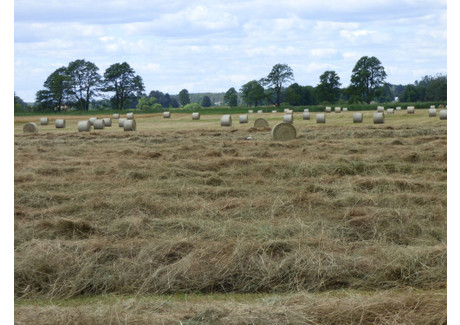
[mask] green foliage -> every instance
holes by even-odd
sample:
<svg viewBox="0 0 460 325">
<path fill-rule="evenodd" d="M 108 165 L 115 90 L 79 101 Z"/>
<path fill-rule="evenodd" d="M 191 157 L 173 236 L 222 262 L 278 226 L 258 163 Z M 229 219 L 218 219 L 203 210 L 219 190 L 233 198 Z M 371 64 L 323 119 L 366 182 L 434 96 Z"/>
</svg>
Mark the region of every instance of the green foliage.
<svg viewBox="0 0 460 325">
<path fill-rule="evenodd" d="M 317 89 L 318 99 L 320 102 L 324 102 L 333 103 L 337 102 L 340 97 L 340 78 L 335 71 L 325 71 L 320 77 L 320 82 L 316 88 Z"/>
<path fill-rule="evenodd" d="M 180 106 L 176 98 L 171 98 L 171 102 L 170 107 L 174 108 L 178 108 Z"/>
<path fill-rule="evenodd" d="M 171 98 L 169 94 L 168 93 L 164 94 L 163 92 L 156 90 L 155 91 L 151 91 L 148 96 L 150 98 L 156 98 L 157 102 L 162 105 L 162 107 L 166 108 L 170 107 L 171 103 Z"/>
<path fill-rule="evenodd" d="M 201 109 L 201 105 L 197 103 L 190 103 L 186 105 L 182 108 L 184 109 L 194 111 L 199 110 Z"/>
<path fill-rule="evenodd" d="M 304 105 L 312 105 L 316 103 L 313 92 L 315 92 L 311 86 L 301 86 L 297 83 L 293 83 L 286 89 L 284 97 L 284 102 L 288 103 L 295 106 Z"/>
<path fill-rule="evenodd" d="M 228 89 L 224 96 L 224 102 L 231 107 L 234 107 L 238 105 L 238 97 L 237 92 L 234 87 L 232 87 Z"/>
<path fill-rule="evenodd" d="M 14 112 L 23 112 L 25 110 L 26 106 L 25 102 L 18 96 L 14 92 Z"/>
<path fill-rule="evenodd" d="M 84 110 L 89 110 L 89 105 L 92 98 L 97 96 L 102 80 L 98 72 L 99 68 L 94 63 L 83 60 L 76 60 L 71 62 L 70 62 L 65 72 L 69 78 L 68 87 L 68 93 L 75 103 L 76 102 L 79 107 Z"/>
<path fill-rule="evenodd" d="M 145 96 L 143 96 L 143 97 L 139 99 L 136 108 L 137 108 L 141 110 L 147 110 L 153 108 L 153 106 L 157 104 L 162 108 L 162 105 L 157 103 L 157 99 L 155 97 L 151 97 L 149 98 Z"/>
<path fill-rule="evenodd" d="M 283 85 L 284 84 L 294 80 L 293 70 L 286 64 L 276 64 L 266 78 L 262 78 L 259 82 L 263 85 L 273 89 L 275 96 L 275 105 L 279 108 L 281 101 L 281 93 Z"/>
<path fill-rule="evenodd" d="M 113 92 L 115 93 L 111 100 L 116 109 L 122 110 L 125 106 L 125 102 L 132 96 L 135 95 L 140 96 L 144 88 L 142 79 L 139 75 L 135 75 L 135 71 L 130 67 L 128 63 L 124 62 L 114 64 L 107 68 L 104 74 L 104 91 L 109 92 Z"/>
<path fill-rule="evenodd" d="M 211 105 L 211 101 L 209 96 L 204 96 L 202 100 L 201 105 L 203 107 L 210 107 Z"/>
<path fill-rule="evenodd" d="M 72 94 L 71 89 L 71 76 L 69 75 L 69 71 L 66 67 L 62 67 L 57 69 L 52 73 L 47 78 L 43 85 L 44 89 L 40 90 L 36 93 L 36 100 L 38 103 L 40 109 L 56 109 L 60 111 L 65 102 Z"/>
<path fill-rule="evenodd" d="M 252 80 L 245 84 L 239 89 L 242 93 L 242 98 L 248 106 L 250 105 L 257 106 L 262 103 L 262 102 L 265 98 L 264 89 L 261 84 L 257 81 L 256 80 Z"/>
<path fill-rule="evenodd" d="M 356 98 L 356 99 L 369 103 L 373 100 L 376 95 L 376 90 L 383 85 L 383 83 L 387 75 L 380 61 L 375 57 L 362 56 L 357 62 L 352 72 L 350 88 Z"/>
<path fill-rule="evenodd" d="M 190 99 L 188 90 L 186 89 L 182 89 L 179 93 L 178 98 L 178 102 L 179 100 L 180 105 L 184 106 L 190 103 Z"/>
</svg>

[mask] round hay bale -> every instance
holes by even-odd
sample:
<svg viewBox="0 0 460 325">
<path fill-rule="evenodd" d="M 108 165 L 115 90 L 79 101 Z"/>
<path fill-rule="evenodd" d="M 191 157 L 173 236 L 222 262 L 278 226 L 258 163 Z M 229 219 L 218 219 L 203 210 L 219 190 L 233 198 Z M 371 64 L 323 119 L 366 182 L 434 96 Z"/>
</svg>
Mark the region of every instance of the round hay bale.
<svg viewBox="0 0 460 325">
<path fill-rule="evenodd" d="M 47 125 L 49 124 L 49 120 L 48 117 L 43 117 L 41 118 L 40 119 L 40 125 Z"/>
<path fill-rule="evenodd" d="M 303 120 L 310 120 L 310 112 L 307 111 L 307 112 L 304 111 L 302 116 L 303 118 Z"/>
<path fill-rule="evenodd" d="M 340 113 L 341 111 L 341 107 L 335 107 L 334 109 L 335 113 Z"/>
<path fill-rule="evenodd" d="M 444 106 L 445 105 L 442 104 L 438 105 L 438 108 L 444 108 Z"/>
<path fill-rule="evenodd" d="M 359 112 L 355 112 L 357 113 L 353 113 L 353 123 L 362 123 L 363 121 L 363 113 Z"/>
<path fill-rule="evenodd" d="M 309 109 L 307 108 L 303 110 L 305 111 L 303 112 L 309 112 Z"/>
<path fill-rule="evenodd" d="M 377 106 L 377 112 L 382 113 L 384 112 L 384 107 L 382 106 Z"/>
<path fill-rule="evenodd" d="M 91 117 L 90 119 L 89 117 L 89 121 L 91 125 L 94 125 L 94 122 L 99 118 L 95 117 Z"/>
<path fill-rule="evenodd" d="M 135 119 L 128 119 L 124 121 L 123 124 L 124 131 L 136 131 L 136 123 Z"/>
<path fill-rule="evenodd" d="M 253 112 L 253 110 L 248 110 L 248 114 L 254 113 Z"/>
<path fill-rule="evenodd" d="M 58 128 L 65 128 L 66 124 L 66 123 L 65 119 L 56 119 L 55 122 L 55 127 Z"/>
<path fill-rule="evenodd" d="M 248 123 L 248 115 L 239 115 L 239 123 L 241 124 Z"/>
<path fill-rule="evenodd" d="M 119 118 L 118 122 L 118 126 L 121 127 L 123 127 L 123 124 L 125 120 L 128 120 L 125 118 Z"/>
<path fill-rule="evenodd" d="M 394 109 L 392 108 L 388 108 L 387 111 L 388 114 L 394 114 Z"/>
<path fill-rule="evenodd" d="M 332 109 L 331 107 L 325 107 L 325 111 L 326 113 L 330 113 Z"/>
<path fill-rule="evenodd" d="M 325 123 L 326 121 L 326 119 L 325 114 L 321 113 L 320 114 L 316 114 L 316 122 L 319 123 Z"/>
<path fill-rule="evenodd" d="M 285 108 L 284 111 L 284 113 L 289 113 L 290 109 L 289 108 Z"/>
<path fill-rule="evenodd" d="M 116 113 L 112 115 L 112 119 L 119 119 L 119 115 L 120 114 Z"/>
<path fill-rule="evenodd" d="M 293 121 L 293 114 L 285 114 L 283 117 L 283 122 L 287 123 L 291 123 L 292 125 Z"/>
<path fill-rule="evenodd" d="M 91 125 L 89 121 L 85 120 L 86 121 L 79 121 L 77 125 L 79 133 L 80 132 L 90 132 L 91 130 Z"/>
<path fill-rule="evenodd" d="M 296 138 L 296 129 L 291 123 L 281 122 L 283 123 L 279 123 L 274 126 L 271 132 L 272 138 L 276 141 L 287 141 L 292 140 Z"/>
<path fill-rule="evenodd" d="M 131 111 L 130 113 L 127 113 L 126 116 L 127 119 L 134 119 L 134 115 Z"/>
<path fill-rule="evenodd" d="M 254 127 L 257 128 L 262 128 L 269 127 L 269 125 L 268 121 L 262 118 L 259 118 L 254 121 Z"/>
<path fill-rule="evenodd" d="M 401 110 L 401 107 L 395 107 L 397 108 L 394 110 L 399 111 Z"/>
<path fill-rule="evenodd" d="M 192 115 L 192 120 L 200 120 L 200 113 L 198 112 L 193 112 Z"/>
<path fill-rule="evenodd" d="M 37 124 L 33 122 L 28 122 L 30 123 L 26 123 L 23 127 L 23 133 L 38 133 L 38 128 Z"/>
<path fill-rule="evenodd" d="M 343 108 L 342 111 L 345 111 L 343 112 L 348 111 L 348 108 L 347 107 Z"/>
<path fill-rule="evenodd" d="M 380 112 L 377 112 L 373 114 L 373 120 L 374 124 L 383 124 L 384 122 L 384 113 Z"/>
<path fill-rule="evenodd" d="M 272 113 L 277 113 L 277 110 L 272 110 Z"/>
<path fill-rule="evenodd" d="M 436 109 L 437 108 L 430 108 L 428 111 L 429 118 L 430 117 L 436 117 L 437 112 Z"/>
<path fill-rule="evenodd" d="M 259 114 L 264 112 L 262 111 L 264 110 L 258 110 L 257 113 L 259 113 Z"/>
<path fill-rule="evenodd" d="M 106 127 L 111 127 L 112 125 L 112 119 L 110 118 L 104 118 L 102 119 L 104 123 L 105 128 Z"/>
<path fill-rule="evenodd" d="M 95 130 L 97 129 L 99 130 L 104 129 L 105 125 L 103 119 L 98 119 L 94 121 L 93 125 Z"/>
<path fill-rule="evenodd" d="M 430 105 L 430 109 L 435 109 L 435 105 Z"/>
<path fill-rule="evenodd" d="M 221 118 L 221 126 L 225 126 L 229 127 L 232 126 L 232 120 L 231 115 L 223 115 Z"/>
<path fill-rule="evenodd" d="M 410 114 L 415 114 L 415 107 L 413 106 L 408 106 L 407 109 L 407 113 Z"/>
<path fill-rule="evenodd" d="M 440 110 L 440 120 L 447 120 L 447 110 Z"/>
<path fill-rule="evenodd" d="M 170 118 L 171 117 L 171 113 L 168 111 L 164 112 L 163 113 L 163 118 Z"/>
</svg>

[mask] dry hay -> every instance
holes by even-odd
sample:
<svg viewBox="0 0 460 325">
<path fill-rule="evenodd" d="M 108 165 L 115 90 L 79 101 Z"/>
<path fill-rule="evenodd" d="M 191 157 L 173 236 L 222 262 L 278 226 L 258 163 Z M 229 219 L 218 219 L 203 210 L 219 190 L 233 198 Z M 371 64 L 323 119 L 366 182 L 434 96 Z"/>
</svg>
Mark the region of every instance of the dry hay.
<svg viewBox="0 0 460 325">
<path fill-rule="evenodd" d="M 40 118 L 40 125 L 48 125 L 49 121 L 48 117 L 44 117 Z"/>
<path fill-rule="evenodd" d="M 123 125 L 124 131 L 136 131 L 136 123 L 135 119 L 128 119 L 124 121 Z"/>
<path fill-rule="evenodd" d="M 447 110 L 441 110 L 440 113 L 440 120 L 447 120 Z"/>
<path fill-rule="evenodd" d="M 66 124 L 66 123 L 65 119 L 56 119 L 55 122 L 55 127 L 58 128 L 65 128 Z"/>
<path fill-rule="evenodd" d="M 363 121 L 363 113 L 359 112 L 355 113 L 353 113 L 353 123 L 362 123 Z"/>
<path fill-rule="evenodd" d="M 264 110 L 258 110 L 257 113 L 259 113 L 259 114 L 264 112 L 262 111 Z"/>
<path fill-rule="evenodd" d="M 248 123 L 248 115 L 239 115 L 239 123 L 241 124 Z"/>
<path fill-rule="evenodd" d="M 380 112 L 377 112 L 373 114 L 373 120 L 374 124 L 383 124 L 384 122 L 384 113 Z"/>
<path fill-rule="evenodd" d="M 319 113 L 321 114 L 316 114 L 316 122 L 319 123 L 325 123 L 326 121 L 325 114 L 323 113 Z"/>
<path fill-rule="evenodd" d="M 30 123 L 26 123 L 23 128 L 23 133 L 38 133 L 38 128 L 37 124 L 33 122 L 28 122 Z"/>
<path fill-rule="evenodd" d="M 192 120 L 200 120 L 200 113 L 198 112 L 193 112 L 192 115 Z"/>
<path fill-rule="evenodd" d="M 429 109 L 428 112 L 429 117 L 436 117 L 437 111 L 435 110 L 437 109 L 433 107 Z"/>
<path fill-rule="evenodd" d="M 255 120 L 254 125 L 255 128 L 262 128 L 269 127 L 269 125 L 268 121 L 262 118 L 259 118 Z"/>
<path fill-rule="evenodd" d="M 228 126 L 228 127 L 232 126 L 232 120 L 231 115 L 226 114 L 221 117 L 221 126 Z"/>
<path fill-rule="evenodd" d="M 272 138 L 276 141 L 287 141 L 292 140 L 296 138 L 296 129 L 291 123 L 285 122 L 281 122 L 283 123 L 279 123 L 274 126 L 271 132 Z"/>
</svg>

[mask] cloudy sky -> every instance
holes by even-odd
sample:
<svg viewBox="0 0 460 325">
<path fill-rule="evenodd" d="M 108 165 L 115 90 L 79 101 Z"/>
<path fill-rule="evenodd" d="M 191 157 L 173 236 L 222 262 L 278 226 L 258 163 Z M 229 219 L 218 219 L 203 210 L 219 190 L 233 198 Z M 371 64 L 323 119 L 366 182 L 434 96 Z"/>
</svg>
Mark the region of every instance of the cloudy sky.
<svg viewBox="0 0 460 325">
<path fill-rule="evenodd" d="M 335 70 L 340 77 L 343 86 L 348 86 L 352 69 L 361 56 L 376 56 L 382 63 L 388 75 L 387 81 L 396 84 L 409 84 L 424 76 L 447 72 L 447 0 L 376 0 L 372 1 L 350 0 L 276 0 L 199 1 L 173 0 L 168 1 L 122 0 L 43 0 L 14 0 L 14 87 L 16 94 L 27 102 L 34 101 L 36 91 L 41 89 L 46 78 L 56 69 L 78 59 L 85 59 L 96 64 L 102 74 L 109 65 L 126 61 L 143 78 L 147 93 L 154 89 L 176 95 L 183 87 L 192 92 L 221 92 L 233 87 L 238 89 L 248 81 L 265 77 L 276 63 L 286 63 L 294 70 L 295 83 L 316 86 L 322 73 L 327 70 Z"/>
</svg>

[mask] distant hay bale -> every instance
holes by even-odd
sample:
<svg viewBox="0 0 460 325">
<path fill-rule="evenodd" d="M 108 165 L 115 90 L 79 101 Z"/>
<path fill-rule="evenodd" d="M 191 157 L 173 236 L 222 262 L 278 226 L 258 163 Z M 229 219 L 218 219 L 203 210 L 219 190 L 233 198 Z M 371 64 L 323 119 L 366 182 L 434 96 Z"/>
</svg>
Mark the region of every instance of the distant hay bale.
<svg viewBox="0 0 460 325">
<path fill-rule="evenodd" d="M 55 122 L 55 127 L 58 128 L 65 128 L 66 124 L 66 123 L 65 119 L 56 119 Z"/>
<path fill-rule="evenodd" d="M 123 124 L 124 131 L 136 131 L 136 123 L 135 119 L 128 119 L 124 121 Z"/>
<path fill-rule="evenodd" d="M 388 108 L 387 111 L 388 114 L 394 114 L 394 109 L 392 108 Z"/>
<path fill-rule="evenodd" d="M 258 110 L 257 113 L 259 113 L 259 114 L 264 112 L 262 111 L 264 110 Z"/>
<path fill-rule="evenodd" d="M 285 114 L 283 117 L 283 122 L 287 123 L 291 123 L 292 125 L 293 121 L 293 114 Z"/>
<path fill-rule="evenodd" d="M 125 120 L 128 120 L 125 118 L 119 118 L 118 122 L 118 126 L 121 127 L 123 127 L 123 124 Z"/>
<path fill-rule="evenodd" d="M 193 112 L 192 115 L 192 120 L 200 120 L 200 113 L 198 112 Z"/>
<path fill-rule="evenodd" d="M 112 119 L 110 118 L 104 118 L 102 119 L 104 123 L 105 128 L 106 127 L 111 127 L 112 125 Z"/>
<path fill-rule="evenodd" d="M 262 118 L 259 118 L 254 121 L 254 127 L 257 128 L 262 128 L 269 127 L 269 125 L 268 121 Z"/>
<path fill-rule="evenodd" d="M 325 111 L 326 113 L 330 113 L 332 110 L 332 108 L 330 107 L 325 107 Z"/>
<path fill-rule="evenodd" d="M 284 113 L 289 113 L 290 109 L 291 108 L 285 108 L 284 111 Z"/>
<path fill-rule="evenodd" d="M 290 123 L 283 122 L 275 125 L 272 130 L 271 133 L 272 136 L 275 141 L 287 141 L 292 140 L 296 138 L 296 128 Z"/>
<path fill-rule="evenodd" d="M 359 112 L 355 112 L 357 113 L 353 113 L 353 123 L 362 123 L 363 121 L 363 113 Z"/>
<path fill-rule="evenodd" d="M 374 124 L 383 124 L 384 122 L 384 113 L 382 112 L 377 112 L 373 114 L 373 120 Z"/>
<path fill-rule="evenodd" d="M 253 110 L 248 110 L 248 114 L 254 113 L 253 112 Z"/>
<path fill-rule="evenodd" d="M 231 115 L 226 114 L 221 117 L 221 126 L 225 126 L 228 127 L 232 126 L 232 120 Z"/>
<path fill-rule="evenodd" d="M 90 132 L 91 130 L 91 125 L 89 121 L 85 120 L 86 121 L 79 121 L 77 125 L 78 131 L 81 132 Z"/>
<path fill-rule="evenodd" d="M 438 108 L 444 108 L 444 106 L 445 105 L 442 104 L 438 105 Z"/>
<path fill-rule="evenodd" d="M 413 106 L 408 106 L 407 109 L 407 113 L 410 114 L 415 114 L 415 107 Z"/>
<path fill-rule="evenodd" d="M 435 109 L 435 105 L 430 105 L 430 109 Z"/>
<path fill-rule="evenodd" d="M 119 119 L 119 115 L 120 114 L 116 113 L 112 115 L 112 119 Z"/>
<path fill-rule="evenodd" d="M 345 112 L 346 111 L 348 111 L 348 109 L 349 108 L 345 107 L 341 110 Z"/>
<path fill-rule="evenodd" d="M 440 120 L 447 120 L 447 110 L 440 110 Z"/>
<path fill-rule="evenodd" d="M 38 128 L 37 124 L 33 122 L 28 122 L 30 123 L 26 123 L 23 127 L 23 133 L 38 133 Z"/>
<path fill-rule="evenodd" d="M 310 120 L 310 112 L 307 111 L 307 112 L 304 111 L 302 116 L 303 118 L 303 120 Z"/>
<path fill-rule="evenodd" d="M 335 107 L 334 109 L 335 113 L 340 113 L 341 111 L 341 107 Z"/>
<path fill-rule="evenodd" d="M 394 110 L 399 111 L 401 110 L 401 107 L 395 107 L 397 108 Z"/>
<path fill-rule="evenodd" d="M 326 118 L 324 113 L 319 113 L 321 114 L 316 114 L 316 123 L 324 123 L 326 122 Z"/>
<path fill-rule="evenodd" d="M 309 112 L 309 109 L 307 108 L 303 110 L 305 111 L 303 112 Z"/>
<path fill-rule="evenodd" d="M 91 125 L 94 125 L 94 122 L 99 118 L 97 117 L 93 117 L 89 118 L 89 121 Z"/>
<path fill-rule="evenodd" d="M 434 108 L 430 108 L 428 111 L 429 118 L 430 117 L 436 117 L 437 112 L 436 108 L 432 107 Z"/>
<path fill-rule="evenodd" d="M 384 107 L 382 106 L 377 106 L 377 112 L 382 113 L 384 112 Z"/>
<path fill-rule="evenodd" d="M 239 115 L 239 123 L 241 124 L 248 123 L 248 115 Z"/>
<path fill-rule="evenodd" d="M 105 125 L 103 119 L 98 119 L 94 121 L 93 125 L 95 130 L 97 129 L 100 130 L 104 129 Z"/>
<path fill-rule="evenodd" d="M 40 119 L 40 125 L 47 125 L 49 124 L 49 120 L 48 117 L 43 117 L 41 118 Z"/>
<path fill-rule="evenodd" d="M 165 111 L 164 113 L 163 111 L 163 118 L 170 118 L 171 117 L 171 113 L 169 111 Z"/>
<path fill-rule="evenodd" d="M 277 110 L 272 110 L 272 113 L 277 113 Z"/>
<path fill-rule="evenodd" d="M 134 119 L 134 113 L 131 112 L 129 113 L 126 114 L 126 119 Z"/>
</svg>

